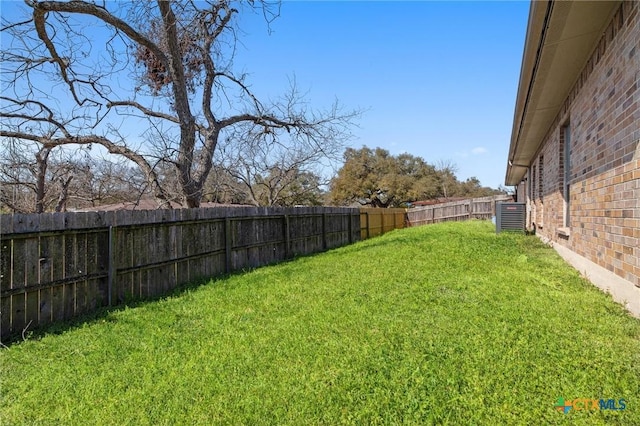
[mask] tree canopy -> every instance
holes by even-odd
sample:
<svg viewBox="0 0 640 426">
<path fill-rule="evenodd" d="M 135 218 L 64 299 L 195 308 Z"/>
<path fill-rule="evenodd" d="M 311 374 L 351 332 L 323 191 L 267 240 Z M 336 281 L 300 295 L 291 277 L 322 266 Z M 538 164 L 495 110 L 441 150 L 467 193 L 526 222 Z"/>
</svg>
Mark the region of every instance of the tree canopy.
<svg viewBox="0 0 640 426">
<path fill-rule="evenodd" d="M 455 165 L 448 163 L 442 163 L 442 168 L 431 165 L 421 158 L 405 153 L 394 156 L 382 148 L 372 149 L 364 146 L 360 149 L 347 148 L 344 154 L 344 164 L 330 184 L 330 199 L 332 204 L 347 205 L 357 204 L 375 207 L 404 207 L 415 201 L 452 197 L 476 197 L 495 194 L 499 191 L 481 186 L 477 178 L 473 177 L 461 182 L 455 176 Z"/>
</svg>

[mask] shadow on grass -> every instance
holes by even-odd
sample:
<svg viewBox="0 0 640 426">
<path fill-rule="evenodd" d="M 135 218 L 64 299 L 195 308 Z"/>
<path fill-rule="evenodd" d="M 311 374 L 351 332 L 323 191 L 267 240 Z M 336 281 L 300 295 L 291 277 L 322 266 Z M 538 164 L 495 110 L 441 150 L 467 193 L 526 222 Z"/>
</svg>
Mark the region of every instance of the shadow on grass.
<svg viewBox="0 0 640 426">
<path fill-rule="evenodd" d="M 166 293 L 158 296 L 141 299 L 136 299 L 132 298 L 116 305 L 100 307 L 91 312 L 79 315 L 69 319 L 55 322 L 37 327 L 31 330 L 27 328 L 21 333 L 15 333 L 8 336 L 2 336 L 3 340 L 1 344 L 3 348 L 7 348 L 13 345 L 34 340 L 38 340 L 50 335 L 59 335 L 71 330 L 76 329 L 88 324 L 102 320 L 108 319 L 110 315 L 124 310 L 141 307 L 162 300 L 170 298 L 178 297 L 203 285 L 238 274 L 245 273 L 246 270 L 217 276 L 210 278 L 201 278 L 189 283 L 181 285 Z"/>
<path fill-rule="evenodd" d="M 207 284 L 214 284 L 232 276 L 241 275 L 266 266 L 281 265 L 301 259 L 308 258 L 335 250 L 343 250 L 347 253 L 353 251 L 366 251 L 400 243 L 409 244 L 420 242 L 424 242 L 428 235 L 408 236 L 400 230 L 394 230 L 381 235 L 374 236 L 369 239 L 357 241 L 351 244 L 331 248 L 324 251 L 302 255 L 298 255 L 281 261 L 213 276 L 196 279 L 189 283 L 180 285 L 166 293 L 153 297 L 141 298 L 130 298 L 116 305 L 99 307 L 93 311 L 67 319 L 29 329 L 6 336 L 2 336 L 0 347 L 6 348 L 27 341 L 38 340 L 50 335 L 59 335 L 71 330 L 102 320 L 109 320 L 110 315 L 127 309 L 137 308 L 163 300 L 178 297 Z"/>
<path fill-rule="evenodd" d="M 180 285 L 165 293 L 154 297 L 138 298 L 129 298 L 116 305 L 98 307 L 93 311 L 67 319 L 35 327 L 31 330 L 28 326 L 25 330 L 1 337 L 0 348 L 7 348 L 28 341 L 39 340 L 50 335 L 59 335 L 95 322 L 109 319 L 110 315 L 124 310 L 142 307 L 163 300 L 179 297 L 204 285 L 211 284 L 226 280 L 230 277 L 245 274 L 257 269 L 267 266 L 280 265 L 311 257 L 339 249 L 348 250 L 360 250 L 373 248 L 391 243 L 391 241 L 375 237 L 371 239 L 358 241 L 349 245 L 331 248 L 321 252 L 295 256 L 291 258 L 272 263 L 221 274 L 210 277 L 201 277 L 189 283 Z"/>
</svg>

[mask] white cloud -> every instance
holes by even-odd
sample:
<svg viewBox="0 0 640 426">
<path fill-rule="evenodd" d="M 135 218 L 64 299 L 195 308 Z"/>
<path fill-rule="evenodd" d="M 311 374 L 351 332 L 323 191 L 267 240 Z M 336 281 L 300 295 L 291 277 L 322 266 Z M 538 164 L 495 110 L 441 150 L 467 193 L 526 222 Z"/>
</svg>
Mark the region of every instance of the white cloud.
<svg viewBox="0 0 640 426">
<path fill-rule="evenodd" d="M 471 150 L 471 151 L 472 154 L 477 155 L 481 155 L 486 153 L 489 151 L 484 147 L 476 147 Z"/>
</svg>

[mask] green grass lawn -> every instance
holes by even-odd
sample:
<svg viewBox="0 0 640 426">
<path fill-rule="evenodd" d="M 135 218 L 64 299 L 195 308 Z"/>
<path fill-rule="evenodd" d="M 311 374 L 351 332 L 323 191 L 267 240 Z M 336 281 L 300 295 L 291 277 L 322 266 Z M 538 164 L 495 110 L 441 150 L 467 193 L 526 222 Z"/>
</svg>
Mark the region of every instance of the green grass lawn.
<svg viewBox="0 0 640 426">
<path fill-rule="evenodd" d="M 494 233 L 491 223 L 478 221 L 427 226 L 402 230 L 336 250 L 220 279 L 161 300 L 106 313 L 91 321 L 0 350 L 2 380 L 0 418 L 2 424 L 82 425 L 265 424 L 427 424 L 480 425 L 605 424 L 640 425 L 640 322 L 584 280 L 535 237 Z M 570 410 L 566 415 L 554 409 L 557 398 L 626 399 L 626 410 Z"/>
</svg>

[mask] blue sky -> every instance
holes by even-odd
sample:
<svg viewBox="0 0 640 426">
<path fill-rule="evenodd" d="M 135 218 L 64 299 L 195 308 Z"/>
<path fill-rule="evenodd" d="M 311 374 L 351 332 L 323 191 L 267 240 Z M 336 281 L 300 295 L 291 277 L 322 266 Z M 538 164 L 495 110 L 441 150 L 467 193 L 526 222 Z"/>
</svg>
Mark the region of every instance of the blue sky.
<svg viewBox="0 0 640 426">
<path fill-rule="evenodd" d="M 308 100 L 316 107 L 328 106 L 336 98 L 347 108 L 367 109 L 354 132 L 353 146 L 383 147 L 393 154 L 408 152 L 434 164 L 442 160 L 456 163 L 460 179 L 477 176 L 483 185 L 494 187 L 503 185 L 529 7 L 529 2 L 314 2 L 283 2 L 280 17 L 272 23 L 270 36 L 261 16 L 244 16 L 242 24 L 245 33 L 234 64 L 250 73 L 250 81 L 255 90 L 268 96 L 276 96 L 288 86 L 288 78 L 295 76 L 298 86 L 308 92 Z"/>
<path fill-rule="evenodd" d="M 307 96 L 310 106 L 319 109 L 328 108 L 337 98 L 346 109 L 365 109 L 350 146 L 382 147 L 394 154 L 405 152 L 421 157 L 431 164 L 445 161 L 457 164 L 459 178 L 478 177 L 483 185 L 494 187 L 503 185 L 529 7 L 529 2 L 457 2 L 412 1 L 407 2 L 358 1 L 283 1 L 280 16 L 270 26 L 271 34 L 261 14 L 252 14 L 248 7 L 240 14 L 242 33 L 234 62 L 236 70 L 246 71 L 253 90 L 262 98 L 275 98 L 286 91 L 292 77 Z M 16 15 L 18 9 L 24 9 L 22 2 L 4 2 L 0 6 L 5 16 Z"/>
</svg>

